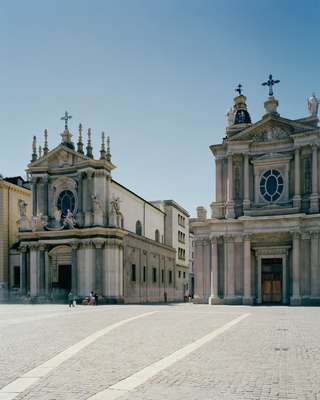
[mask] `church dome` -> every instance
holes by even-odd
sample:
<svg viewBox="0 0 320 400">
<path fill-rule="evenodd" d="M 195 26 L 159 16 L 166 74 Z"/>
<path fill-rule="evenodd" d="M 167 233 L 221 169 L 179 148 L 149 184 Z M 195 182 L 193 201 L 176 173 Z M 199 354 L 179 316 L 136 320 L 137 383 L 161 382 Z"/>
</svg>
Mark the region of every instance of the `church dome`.
<svg viewBox="0 0 320 400">
<path fill-rule="evenodd" d="M 249 112 L 245 109 L 240 109 L 236 111 L 234 120 L 234 124 L 251 124 L 251 118 Z"/>
</svg>

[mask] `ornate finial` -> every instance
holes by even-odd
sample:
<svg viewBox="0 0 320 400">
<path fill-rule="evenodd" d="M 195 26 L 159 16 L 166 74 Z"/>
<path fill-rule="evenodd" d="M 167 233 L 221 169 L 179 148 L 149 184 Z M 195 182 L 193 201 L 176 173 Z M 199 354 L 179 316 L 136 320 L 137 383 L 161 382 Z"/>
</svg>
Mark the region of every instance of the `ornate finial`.
<svg viewBox="0 0 320 400">
<path fill-rule="evenodd" d="M 93 154 L 92 150 L 93 150 L 91 143 L 91 128 L 89 128 L 88 131 L 87 136 L 88 134 L 88 139 L 87 146 L 86 148 L 87 152 L 86 156 L 90 158 L 93 158 Z"/>
<path fill-rule="evenodd" d="M 49 153 L 48 142 L 48 133 L 46 128 L 44 131 L 44 141 L 43 154 L 44 156 L 47 155 L 48 151 Z"/>
<path fill-rule="evenodd" d="M 271 73 L 269 76 L 269 77 L 268 81 L 267 81 L 263 83 L 262 82 L 262 86 L 268 86 L 269 88 L 269 97 L 273 96 L 273 86 L 276 84 L 280 82 L 280 80 L 274 80 Z"/>
<path fill-rule="evenodd" d="M 100 158 L 101 160 L 106 159 L 105 142 L 105 134 L 103 131 L 101 134 L 101 143 Z"/>
<path fill-rule="evenodd" d="M 62 118 L 61 116 L 61 120 L 64 120 L 65 122 L 65 131 L 68 131 L 68 119 L 69 121 L 72 117 L 73 116 L 69 115 L 67 111 L 65 111 L 65 114 Z"/>
<path fill-rule="evenodd" d="M 39 147 L 39 151 L 38 149 L 39 153 L 39 158 L 43 157 L 42 156 L 42 148 L 40 144 Z"/>
<path fill-rule="evenodd" d="M 82 129 L 82 124 L 80 122 L 79 127 L 79 136 L 77 145 L 77 149 L 78 153 L 83 154 L 84 154 L 83 147 Z"/>
<path fill-rule="evenodd" d="M 243 86 L 239 83 L 236 89 L 234 90 L 239 93 L 239 97 L 242 93 L 242 88 Z"/>
<path fill-rule="evenodd" d="M 111 162 L 111 158 L 110 143 L 110 136 L 108 136 L 107 139 L 107 150 L 106 157 L 107 161 Z"/>
<path fill-rule="evenodd" d="M 36 136 L 33 136 L 32 147 L 32 157 L 31 162 L 36 161 L 37 159 L 37 149 Z"/>
</svg>

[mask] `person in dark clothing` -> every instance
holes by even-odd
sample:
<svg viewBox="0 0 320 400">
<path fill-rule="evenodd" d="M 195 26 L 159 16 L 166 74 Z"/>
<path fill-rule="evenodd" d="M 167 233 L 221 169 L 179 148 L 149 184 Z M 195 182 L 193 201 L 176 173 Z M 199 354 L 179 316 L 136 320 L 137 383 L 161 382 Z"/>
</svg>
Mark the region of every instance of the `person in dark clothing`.
<svg viewBox="0 0 320 400">
<path fill-rule="evenodd" d="M 98 294 L 95 292 L 94 296 L 95 300 L 95 304 L 97 307 L 98 303 Z"/>
</svg>

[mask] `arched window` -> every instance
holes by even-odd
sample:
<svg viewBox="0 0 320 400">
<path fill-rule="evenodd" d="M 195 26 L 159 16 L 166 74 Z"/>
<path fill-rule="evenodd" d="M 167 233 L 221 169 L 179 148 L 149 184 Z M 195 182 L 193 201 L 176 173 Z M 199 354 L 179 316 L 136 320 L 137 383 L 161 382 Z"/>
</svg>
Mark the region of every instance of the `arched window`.
<svg viewBox="0 0 320 400">
<path fill-rule="evenodd" d="M 136 223 L 136 234 L 142 236 L 142 225 L 140 221 L 138 220 Z"/>
<path fill-rule="evenodd" d="M 156 242 L 160 242 L 160 233 L 158 229 L 156 229 L 155 234 L 155 240 Z"/>
<path fill-rule="evenodd" d="M 64 190 L 59 194 L 57 202 L 57 208 L 61 211 L 62 217 L 66 216 L 69 209 L 72 213 L 75 211 L 75 198 L 73 193 L 69 190 Z"/>
</svg>

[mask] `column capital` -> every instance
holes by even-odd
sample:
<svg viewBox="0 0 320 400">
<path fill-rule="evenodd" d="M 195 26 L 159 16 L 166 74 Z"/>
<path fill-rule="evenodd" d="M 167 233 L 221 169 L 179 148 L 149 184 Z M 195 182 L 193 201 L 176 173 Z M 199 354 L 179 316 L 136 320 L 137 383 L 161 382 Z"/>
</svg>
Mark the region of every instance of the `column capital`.
<svg viewBox="0 0 320 400">
<path fill-rule="evenodd" d="M 19 251 L 22 253 L 26 253 L 28 249 L 28 246 L 24 244 L 21 244 L 19 247 Z"/>
<path fill-rule="evenodd" d="M 295 231 L 293 232 L 292 233 L 292 239 L 300 239 L 301 237 L 301 232 L 299 231 Z"/>
<path fill-rule="evenodd" d="M 38 250 L 39 246 L 39 244 L 37 243 L 31 243 L 29 246 L 30 250 Z"/>
<path fill-rule="evenodd" d="M 251 239 L 251 236 L 253 235 L 246 233 L 245 232 L 242 236 L 244 241 L 249 241 L 250 243 Z"/>
<path fill-rule="evenodd" d="M 38 247 L 40 249 L 38 250 L 44 252 L 47 248 L 48 246 L 46 244 L 40 243 Z"/>
<path fill-rule="evenodd" d="M 103 239 L 95 239 L 94 242 L 93 242 L 96 248 L 97 249 L 101 249 L 104 245 L 106 241 Z"/>
<path fill-rule="evenodd" d="M 215 236 L 211 235 L 210 238 L 211 245 L 212 244 L 217 244 L 218 242 L 219 236 Z"/>
<path fill-rule="evenodd" d="M 79 248 L 80 242 L 78 241 L 72 241 L 70 244 L 71 248 L 74 250 L 75 250 Z"/>
<path fill-rule="evenodd" d="M 314 231 L 310 232 L 311 239 L 319 239 L 320 232 L 318 231 Z"/>
<path fill-rule="evenodd" d="M 312 143 L 311 145 L 312 151 L 317 151 L 318 149 L 318 144 L 316 143 Z"/>
<path fill-rule="evenodd" d="M 235 236 L 233 235 L 225 235 L 224 238 L 226 243 L 234 243 L 235 239 Z"/>
</svg>

